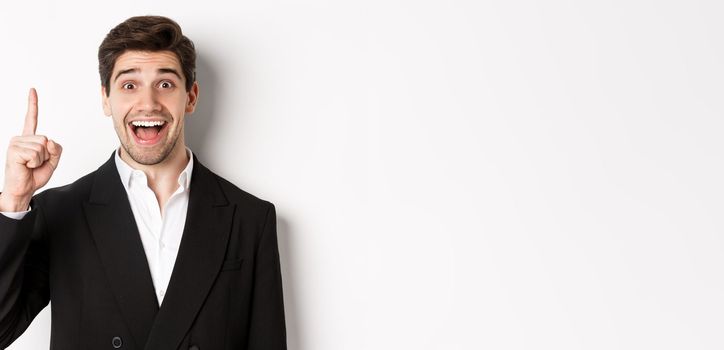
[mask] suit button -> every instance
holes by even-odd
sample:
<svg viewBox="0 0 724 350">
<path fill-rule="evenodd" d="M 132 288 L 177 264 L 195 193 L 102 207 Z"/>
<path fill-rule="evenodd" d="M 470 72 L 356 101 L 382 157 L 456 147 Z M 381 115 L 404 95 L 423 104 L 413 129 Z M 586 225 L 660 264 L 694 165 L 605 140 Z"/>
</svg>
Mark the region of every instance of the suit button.
<svg viewBox="0 0 724 350">
<path fill-rule="evenodd" d="M 200 350 L 200 349 L 197 345 L 193 345 L 188 349 L 191 350 Z"/>
<path fill-rule="evenodd" d="M 116 336 L 112 338 L 112 344 L 115 349 L 121 348 L 122 346 L 122 340 L 120 337 Z"/>
</svg>

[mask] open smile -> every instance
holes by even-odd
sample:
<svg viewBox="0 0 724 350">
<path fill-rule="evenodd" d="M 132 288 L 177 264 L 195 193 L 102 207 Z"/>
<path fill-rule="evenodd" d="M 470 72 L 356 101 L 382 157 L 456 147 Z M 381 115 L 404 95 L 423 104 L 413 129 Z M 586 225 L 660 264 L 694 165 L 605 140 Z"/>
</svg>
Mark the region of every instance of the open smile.
<svg viewBox="0 0 724 350">
<path fill-rule="evenodd" d="M 152 146 L 158 143 L 166 134 L 168 123 L 162 120 L 135 120 L 128 123 L 128 127 L 136 143 L 143 146 Z"/>
</svg>

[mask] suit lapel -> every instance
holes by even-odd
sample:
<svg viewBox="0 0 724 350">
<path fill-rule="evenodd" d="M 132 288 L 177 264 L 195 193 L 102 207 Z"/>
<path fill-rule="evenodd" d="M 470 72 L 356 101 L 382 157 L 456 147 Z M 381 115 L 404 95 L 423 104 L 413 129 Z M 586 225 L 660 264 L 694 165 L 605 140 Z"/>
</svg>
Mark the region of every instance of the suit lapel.
<svg viewBox="0 0 724 350">
<path fill-rule="evenodd" d="M 166 294 L 161 307 L 156 317 L 144 349 L 176 349 L 190 328 L 214 282 L 223 263 L 232 223 L 235 206 L 229 204 L 215 176 L 195 158 L 193 172 L 191 179 L 189 204 L 185 226 L 177 257 Z"/>
<path fill-rule="evenodd" d="M 84 206 L 86 217 L 104 269 L 120 310 L 132 334 L 137 347 L 141 348 L 145 343 L 158 310 L 158 305 L 146 257 L 127 195 L 121 181 L 112 156 L 96 173 L 89 201 Z"/>
</svg>

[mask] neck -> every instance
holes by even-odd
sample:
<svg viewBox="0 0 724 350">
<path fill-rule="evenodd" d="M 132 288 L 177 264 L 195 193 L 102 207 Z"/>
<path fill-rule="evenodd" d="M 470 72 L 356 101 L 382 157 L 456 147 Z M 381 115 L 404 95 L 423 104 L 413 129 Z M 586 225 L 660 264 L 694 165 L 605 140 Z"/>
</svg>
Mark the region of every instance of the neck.
<svg viewBox="0 0 724 350">
<path fill-rule="evenodd" d="M 125 151 L 122 146 L 120 149 L 120 157 L 134 169 L 142 171 L 146 174 L 149 188 L 153 191 L 159 203 L 159 206 L 162 212 L 166 202 L 179 186 L 178 179 L 181 173 L 188 164 L 189 158 L 183 140 L 179 139 L 177 143 L 169 155 L 162 162 L 152 165 L 146 165 L 135 162 Z"/>
</svg>

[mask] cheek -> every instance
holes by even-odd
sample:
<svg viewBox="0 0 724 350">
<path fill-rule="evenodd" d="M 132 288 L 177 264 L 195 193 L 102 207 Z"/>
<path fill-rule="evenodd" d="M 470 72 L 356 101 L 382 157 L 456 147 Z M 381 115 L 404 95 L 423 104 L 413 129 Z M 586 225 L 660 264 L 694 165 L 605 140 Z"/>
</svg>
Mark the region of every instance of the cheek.
<svg viewBox="0 0 724 350">
<path fill-rule="evenodd" d="M 179 98 L 175 98 L 172 100 L 168 100 L 164 105 L 168 107 L 168 112 L 177 120 L 182 120 L 185 113 L 186 105 L 186 101 L 185 96 L 183 99 Z"/>
<path fill-rule="evenodd" d="M 110 110 L 114 116 L 125 116 L 132 107 L 131 101 L 127 98 L 117 96 L 109 101 Z"/>
<path fill-rule="evenodd" d="M 110 105 L 111 109 L 112 117 L 114 125 L 118 128 L 125 128 L 125 119 L 128 115 L 131 109 L 130 106 L 125 105 L 116 103 Z"/>
<path fill-rule="evenodd" d="M 113 117 L 114 128 L 119 132 L 124 132 L 126 127 L 122 117 L 118 117 L 114 116 Z"/>
</svg>

